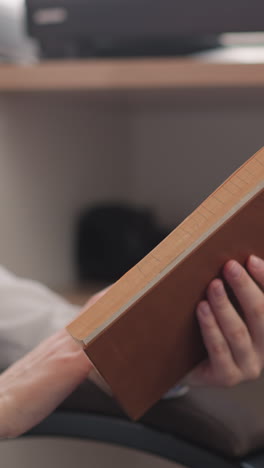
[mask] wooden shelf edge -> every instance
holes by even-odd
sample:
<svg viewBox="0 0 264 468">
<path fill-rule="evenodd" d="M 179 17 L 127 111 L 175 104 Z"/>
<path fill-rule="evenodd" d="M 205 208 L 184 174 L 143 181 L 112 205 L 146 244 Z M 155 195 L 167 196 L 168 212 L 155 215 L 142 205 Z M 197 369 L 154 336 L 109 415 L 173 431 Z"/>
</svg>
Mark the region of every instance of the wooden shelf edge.
<svg viewBox="0 0 264 468">
<path fill-rule="evenodd" d="M 33 65 L 0 65 L 0 92 L 7 92 L 54 91 L 131 90 L 189 88 L 237 87 L 264 87 L 264 64 L 220 64 L 203 62 L 191 59 L 149 59 L 99 60 L 55 61 L 48 61 Z"/>
</svg>

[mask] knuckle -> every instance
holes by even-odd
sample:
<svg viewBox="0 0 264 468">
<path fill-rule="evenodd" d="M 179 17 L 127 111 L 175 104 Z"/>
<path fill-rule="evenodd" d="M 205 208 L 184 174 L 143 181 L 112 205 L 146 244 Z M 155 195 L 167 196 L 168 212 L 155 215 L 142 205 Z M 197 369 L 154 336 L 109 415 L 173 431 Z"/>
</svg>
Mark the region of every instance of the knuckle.
<svg viewBox="0 0 264 468">
<path fill-rule="evenodd" d="M 239 345 L 244 344 L 248 338 L 248 331 L 245 325 L 240 325 L 240 326 L 230 331 L 230 339 L 232 342 L 233 343 Z"/>
<path fill-rule="evenodd" d="M 212 343 L 211 348 L 213 354 L 218 357 L 223 355 L 227 354 L 228 349 L 226 343 L 223 341 L 219 340 Z"/>
</svg>

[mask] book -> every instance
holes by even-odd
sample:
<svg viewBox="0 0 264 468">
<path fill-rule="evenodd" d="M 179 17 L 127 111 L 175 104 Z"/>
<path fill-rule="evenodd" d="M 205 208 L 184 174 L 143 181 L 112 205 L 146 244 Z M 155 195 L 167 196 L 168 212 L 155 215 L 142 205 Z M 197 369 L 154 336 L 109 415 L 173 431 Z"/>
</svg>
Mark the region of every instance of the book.
<svg viewBox="0 0 264 468">
<path fill-rule="evenodd" d="M 206 289 L 213 278 L 221 276 L 222 266 L 230 259 L 235 259 L 243 265 L 249 255 L 254 254 L 264 258 L 264 147 L 236 171 L 153 250 L 111 287 L 105 295 L 91 307 L 86 310 L 67 327 L 68 331 L 80 344 L 128 416 L 133 419 L 138 419 L 206 356 L 195 312 L 197 304 L 205 297 Z"/>
</svg>

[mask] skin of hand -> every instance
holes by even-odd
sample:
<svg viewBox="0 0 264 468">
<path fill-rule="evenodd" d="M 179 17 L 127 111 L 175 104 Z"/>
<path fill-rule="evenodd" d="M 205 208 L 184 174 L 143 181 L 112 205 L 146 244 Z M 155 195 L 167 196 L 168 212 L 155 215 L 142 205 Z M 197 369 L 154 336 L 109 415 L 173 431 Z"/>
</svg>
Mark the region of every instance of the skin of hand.
<svg viewBox="0 0 264 468">
<path fill-rule="evenodd" d="M 29 430 L 52 412 L 88 375 L 92 365 L 84 353 L 68 334 L 66 330 L 62 330 L 43 342 L 33 350 L 6 370 L 0 377 L 0 438 L 14 438 Z"/>
<path fill-rule="evenodd" d="M 87 377 L 92 369 L 91 363 L 81 348 L 72 338 L 64 328 L 46 340 L 10 367 L 0 375 L 0 438 L 4 439 L 17 437 L 35 426 L 51 413 L 63 400 L 69 396 L 82 381 Z M 94 303 L 106 292 L 104 290 L 92 297 L 85 307 Z"/>
<path fill-rule="evenodd" d="M 223 283 L 220 279 L 216 279 L 211 282 L 207 291 L 207 300 L 200 302 L 197 308 L 197 315 L 203 338 L 208 354 L 208 359 L 202 363 L 190 373 L 186 380 L 189 385 L 198 386 L 221 386 L 228 387 L 236 385 L 244 381 L 257 379 L 260 375 L 264 365 L 264 261 L 252 255 L 248 258 L 245 269 L 237 261 L 231 260 L 225 264 L 223 271 L 224 278 L 231 287 L 243 311 L 243 319 L 239 316 L 229 300 L 224 288 Z"/>
</svg>

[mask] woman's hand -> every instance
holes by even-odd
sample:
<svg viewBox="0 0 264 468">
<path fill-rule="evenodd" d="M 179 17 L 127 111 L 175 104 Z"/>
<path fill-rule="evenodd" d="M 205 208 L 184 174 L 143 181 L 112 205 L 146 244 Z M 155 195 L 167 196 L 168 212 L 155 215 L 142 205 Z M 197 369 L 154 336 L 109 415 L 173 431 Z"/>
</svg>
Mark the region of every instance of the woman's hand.
<svg viewBox="0 0 264 468">
<path fill-rule="evenodd" d="M 85 378 L 91 369 L 92 365 L 80 347 L 73 340 L 65 330 L 61 330 L 46 340 L 0 375 L 0 438 L 11 438 L 16 437 L 29 430 L 52 412 Z"/>
<path fill-rule="evenodd" d="M 66 398 L 72 393 L 75 389 L 88 375 L 92 368 L 92 365 L 80 346 L 74 341 L 67 331 L 63 329 L 47 339 L 0 375 L 0 438 L 11 438 L 16 437 L 27 431 L 44 419 Z M 86 307 L 90 306 L 98 300 L 107 290 L 104 290 L 94 296 L 87 302 Z"/>
<path fill-rule="evenodd" d="M 202 363 L 187 377 L 186 381 L 189 385 L 232 386 L 244 381 L 258 378 L 263 368 L 264 360 L 264 260 L 251 256 L 248 260 L 245 270 L 240 264 L 233 260 L 229 261 L 224 267 L 224 277 L 231 287 L 243 310 L 244 320 L 240 317 L 228 298 L 221 280 L 217 279 L 213 280 L 208 288 L 206 301 L 202 301 L 197 308 L 197 314 L 204 342 L 208 352 L 208 360 Z"/>
</svg>

